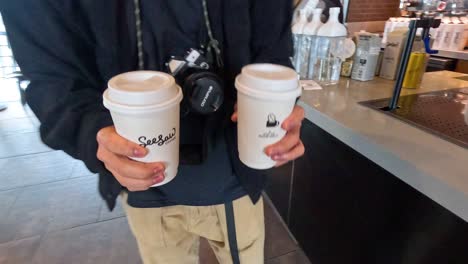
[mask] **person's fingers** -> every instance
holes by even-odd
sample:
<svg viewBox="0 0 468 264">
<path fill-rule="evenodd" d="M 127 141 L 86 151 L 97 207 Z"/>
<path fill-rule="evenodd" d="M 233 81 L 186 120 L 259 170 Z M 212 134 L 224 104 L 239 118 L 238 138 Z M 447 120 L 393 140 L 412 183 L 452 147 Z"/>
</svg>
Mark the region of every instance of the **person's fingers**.
<svg viewBox="0 0 468 264">
<path fill-rule="evenodd" d="M 124 156 L 119 156 L 111 152 L 105 148 L 99 147 L 97 155 L 99 160 L 103 161 L 107 169 L 114 171 L 123 176 L 127 178 L 138 179 L 154 179 L 164 174 L 165 169 L 164 164 L 160 163 L 144 163 L 131 160 Z"/>
<path fill-rule="evenodd" d="M 238 120 L 238 115 L 236 111 L 234 114 L 233 112 L 233 115 L 231 117 L 231 121 L 233 122 L 237 122 Z"/>
<path fill-rule="evenodd" d="M 237 122 L 238 119 L 238 115 L 237 111 L 238 107 L 237 106 L 237 102 L 234 106 L 234 112 L 232 116 L 231 115 L 231 119 L 233 122 Z"/>
<path fill-rule="evenodd" d="M 303 108 L 299 106 L 295 106 L 292 113 L 291 114 L 282 124 L 282 128 L 287 131 L 289 131 L 293 129 L 301 126 L 303 121 L 305 117 L 305 113 Z"/>
<path fill-rule="evenodd" d="M 273 155 L 273 160 L 278 162 L 278 164 L 283 163 L 281 162 L 286 162 L 297 159 L 298 158 L 305 154 L 305 148 L 303 143 L 301 142 L 303 141 L 299 141 L 299 143 L 289 151 L 286 153 L 280 155 L 274 156 Z"/>
<path fill-rule="evenodd" d="M 139 145 L 124 138 L 117 134 L 114 127 L 107 127 L 100 130 L 97 134 L 97 140 L 99 144 L 107 149 L 113 153 L 129 157 L 141 158 L 147 155 L 147 149 Z"/>
<path fill-rule="evenodd" d="M 300 142 L 300 128 L 298 127 L 293 130 L 289 132 L 278 142 L 272 145 L 268 146 L 265 150 L 265 152 L 268 156 L 273 157 L 279 155 L 281 155 L 288 152 Z"/>
<path fill-rule="evenodd" d="M 276 167 L 281 166 L 285 164 L 290 161 L 294 160 L 304 155 L 305 151 L 305 147 L 302 142 L 299 142 L 297 145 L 288 152 L 284 154 L 274 157 L 273 160 L 277 161 Z"/>
<path fill-rule="evenodd" d="M 121 185 L 125 187 L 130 191 L 134 192 L 139 191 L 145 191 L 149 189 L 150 187 L 163 181 L 164 177 L 162 176 L 154 180 L 149 180 L 133 179 L 125 177 L 119 174 L 118 172 L 110 170 L 110 171 Z"/>
</svg>

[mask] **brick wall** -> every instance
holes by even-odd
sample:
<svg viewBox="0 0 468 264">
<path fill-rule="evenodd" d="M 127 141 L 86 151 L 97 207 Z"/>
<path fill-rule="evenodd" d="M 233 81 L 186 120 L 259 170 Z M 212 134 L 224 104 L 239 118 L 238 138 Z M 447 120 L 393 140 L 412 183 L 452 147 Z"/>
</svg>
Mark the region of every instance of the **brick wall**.
<svg viewBox="0 0 468 264">
<path fill-rule="evenodd" d="M 389 17 L 399 16 L 399 0 L 350 0 L 348 18 L 348 22 L 378 21 L 383 21 L 388 20 Z"/>
</svg>

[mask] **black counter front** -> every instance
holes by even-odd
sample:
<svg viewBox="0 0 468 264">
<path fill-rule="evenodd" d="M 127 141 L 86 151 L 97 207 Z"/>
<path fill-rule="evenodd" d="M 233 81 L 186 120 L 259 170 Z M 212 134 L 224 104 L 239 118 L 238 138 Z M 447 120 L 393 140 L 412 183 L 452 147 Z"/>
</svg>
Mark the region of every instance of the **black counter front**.
<svg viewBox="0 0 468 264">
<path fill-rule="evenodd" d="M 373 263 L 402 263 L 415 264 L 468 263 L 468 223 L 408 185 L 309 121 L 305 121 L 301 135 L 306 147 L 306 153 L 304 157 L 282 168 L 271 172 L 267 193 L 312 263 L 333 264 L 354 263 L 358 264 Z"/>
</svg>

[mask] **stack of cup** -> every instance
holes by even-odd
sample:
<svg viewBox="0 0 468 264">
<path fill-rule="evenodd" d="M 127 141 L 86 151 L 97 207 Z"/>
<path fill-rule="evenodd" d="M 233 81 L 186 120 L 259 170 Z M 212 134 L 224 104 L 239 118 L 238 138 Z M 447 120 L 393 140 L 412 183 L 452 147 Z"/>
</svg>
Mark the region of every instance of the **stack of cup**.
<svg viewBox="0 0 468 264">
<path fill-rule="evenodd" d="M 172 76 L 162 72 L 144 71 L 139 71 L 121 74 L 111 79 L 108 84 L 108 88 L 103 95 L 105 107 L 110 110 L 116 130 L 119 135 L 148 149 L 148 155 L 143 158 L 134 160 L 145 162 L 161 162 L 166 165 L 165 180 L 153 187 L 166 184 L 174 179 L 178 171 L 179 159 L 179 138 L 180 116 L 180 105 L 183 96 L 181 88 L 176 83 Z"/>
<path fill-rule="evenodd" d="M 282 139 L 287 132 L 281 128 L 281 124 L 292 112 L 297 99 L 301 94 L 301 88 L 299 84 L 299 77 L 294 70 L 286 67 L 272 64 L 252 64 L 243 68 L 241 73 L 236 79 L 236 87 L 238 91 L 238 139 L 239 157 L 242 162 L 250 168 L 259 169 L 268 169 L 274 167 L 276 162 L 265 154 L 265 148 L 269 145 L 276 143 Z"/>
</svg>

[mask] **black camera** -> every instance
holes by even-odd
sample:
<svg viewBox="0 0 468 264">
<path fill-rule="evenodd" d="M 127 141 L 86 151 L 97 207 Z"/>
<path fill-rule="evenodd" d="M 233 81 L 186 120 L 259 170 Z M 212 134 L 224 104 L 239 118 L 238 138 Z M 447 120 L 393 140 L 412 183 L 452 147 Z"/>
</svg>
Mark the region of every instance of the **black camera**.
<svg viewBox="0 0 468 264">
<path fill-rule="evenodd" d="M 172 57 L 170 61 L 167 65 L 171 74 L 175 77 L 176 81 L 182 88 L 184 96 L 184 100 L 182 106 L 182 114 L 186 115 L 191 112 L 193 112 L 204 115 L 212 114 L 218 111 L 222 105 L 224 100 L 224 87 L 222 79 L 217 75 L 201 51 L 191 48 L 183 58 Z"/>
</svg>

